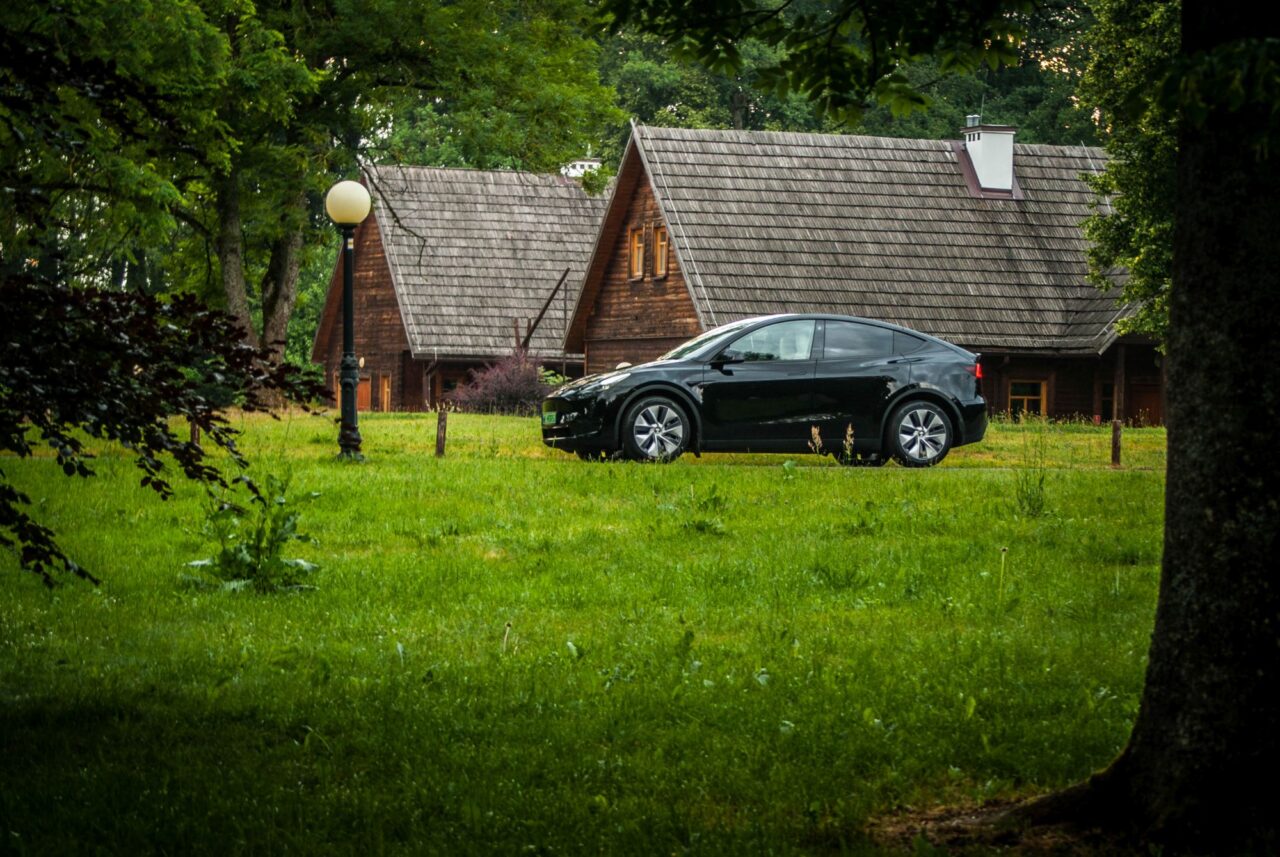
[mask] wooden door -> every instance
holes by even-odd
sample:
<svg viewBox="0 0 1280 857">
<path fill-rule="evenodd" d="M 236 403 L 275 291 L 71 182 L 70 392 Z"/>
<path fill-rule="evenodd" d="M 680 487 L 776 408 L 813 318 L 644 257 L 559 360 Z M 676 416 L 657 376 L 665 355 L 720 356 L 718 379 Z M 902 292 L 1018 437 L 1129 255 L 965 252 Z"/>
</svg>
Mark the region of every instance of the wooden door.
<svg viewBox="0 0 1280 857">
<path fill-rule="evenodd" d="M 1161 391 L 1159 385 L 1151 384 L 1132 384 L 1129 393 L 1129 402 L 1127 408 L 1133 424 L 1139 426 L 1157 426 L 1163 424 L 1163 413 Z"/>
<path fill-rule="evenodd" d="M 391 376 L 388 374 L 382 374 L 380 378 L 379 394 L 380 410 L 384 412 L 388 412 L 392 410 L 391 399 Z"/>
<path fill-rule="evenodd" d="M 371 408 L 371 396 L 372 384 L 370 378 L 360 378 L 357 393 L 357 411 L 369 411 Z"/>
</svg>

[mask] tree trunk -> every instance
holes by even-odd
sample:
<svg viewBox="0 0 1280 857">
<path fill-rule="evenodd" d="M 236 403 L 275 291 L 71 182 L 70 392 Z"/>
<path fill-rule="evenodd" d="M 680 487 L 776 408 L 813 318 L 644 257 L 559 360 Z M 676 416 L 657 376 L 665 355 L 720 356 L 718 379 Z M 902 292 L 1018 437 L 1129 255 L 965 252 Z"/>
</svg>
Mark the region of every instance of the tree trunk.
<svg viewBox="0 0 1280 857">
<path fill-rule="evenodd" d="M 262 343 L 269 348 L 277 361 L 283 358 L 289 321 L 296 303 L 298 278 L 303 242 L 303 226 L 288 224 L 305 222 L 306 194 L 299 190 L 291 204 L 291 210 L 282 217 L 287 230 L 272 246 L 271 255 L 262 285 L 263 324 Z"/>
<path fill-rule="evenodd" d="M 1276 296 L 1280 257 L 1280 179 L 1275 152 L 1264 148 L 1270 117 L 1257 105 L 1232 112 L 1215 105 L 1201 125 L 1184 121 L 1180 133 L 1168 358 L 1168 462 L 1163 569 L 1145 687 L 1130 744 L 1111 767 L 1086 783 L 1027 807 L 1023 815 L 1033 821 L 1084 821 L 1122 829 L 1172 849 L 1219 853 L 1266 852 L 1279 845 L 1274 787 L 1267 785 L 1280 759 L 1280 657 L 1280 578 L 1273 572 L 1280 521 L 1280 458 L 1274 446 L 1280 427 L 1280 363 L 1273 354 L 1280 317 Z M 1245 3 L 1184 0 L 1182 7 L 1183 54 L 1187 57 L 1237 39 L 1275 35 L 1275 23 Z"/>
<path fill-rule="evenodd" d="M 227 303 L 227 312 L 235 318 L 245 332 L 245 342 L 256 347 L 259 343 L 250 312 L 244 270 L 244 254 L 240 199 L 240 178 L 238 170 L 234 169 L 216 185 L 216 207 L 218 219 L 217 250 L 224 293 Z"/>
<path fill-rule="evenodd" d="M 746 126 L 746 118 L 747 110 L 750 104 L 750 97 L 741 87 L 733 91 L 730 96 L 730 111 L 733 130 L 744 130 Z"/>
</svg>

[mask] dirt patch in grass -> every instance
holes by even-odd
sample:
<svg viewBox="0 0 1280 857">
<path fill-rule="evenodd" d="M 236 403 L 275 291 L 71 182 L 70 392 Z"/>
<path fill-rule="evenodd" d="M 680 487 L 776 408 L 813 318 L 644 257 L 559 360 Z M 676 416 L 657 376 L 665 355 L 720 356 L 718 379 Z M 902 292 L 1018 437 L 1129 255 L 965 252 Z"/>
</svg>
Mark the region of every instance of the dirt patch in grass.
<svg viewBox="0 0 1280 857">
<path fill-rule="evenodd" d="M 919 809 L 908 807 L 871 820 L 866 831 L 871 840 L 887 853 L 926 854 L 935 851 L 955 855 L 1005 854 L 1032 857 L 1084 857 L 1088 855 L 1109 855 L 1113 857 L 1133 857 L 1146 853 L 1118 836 L 1095 829 L 1084 829 L 1070 825 L 1049 825 L 1029 827 L 1010 817 L 1010 812 L 1021 805 L 1021 801 L 995 801 L 980 805 L 960 805 Z"/>
</svg>

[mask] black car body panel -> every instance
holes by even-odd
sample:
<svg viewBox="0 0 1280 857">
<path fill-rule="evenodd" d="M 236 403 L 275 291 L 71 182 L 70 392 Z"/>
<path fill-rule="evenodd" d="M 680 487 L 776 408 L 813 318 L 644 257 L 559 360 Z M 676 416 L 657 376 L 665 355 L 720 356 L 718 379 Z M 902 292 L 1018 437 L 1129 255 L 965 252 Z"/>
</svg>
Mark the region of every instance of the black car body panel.
<svg viewBox="0 0 1280 857">
<path fill-rule="evenodd" d="M 621 451 L 627 430 L 622 423 L 633 403 L 658 395 L 676 404 L 689 421 L 687 447 L 693 451 L 796 452 L 810 451 L 815 427 L 828 451 L 840 449 L 851 429 L 856 452 L 873 456 L 884 453 L 890 441 L 888 421 L 900 404 L 930 401 L 947 414 L 954 430 L 953 447 L 982 440 L 988 415 L 977 372 L 977 355 L 933 337 L 885 323 L 835 315 L 782 315 L 749 319 L 711 331 L 655 361 L 579 379 L 556 390 L 543 402 L 543 439 L 548 446 L 584 454 Z"/>
</svg>

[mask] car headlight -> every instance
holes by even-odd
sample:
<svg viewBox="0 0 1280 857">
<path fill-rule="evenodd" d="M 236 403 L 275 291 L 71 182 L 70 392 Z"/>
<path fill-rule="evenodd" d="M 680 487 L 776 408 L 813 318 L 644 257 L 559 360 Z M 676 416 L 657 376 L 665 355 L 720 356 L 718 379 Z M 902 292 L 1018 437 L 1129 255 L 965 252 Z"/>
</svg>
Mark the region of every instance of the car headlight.
<svg viewBox="0 0 1280 857">
<path fill-rule="evenodd" d="M 600 387 L 606 388 L 616 384 L 630 377 L 631 373 L 627 372 L 609 376 L 598 382 Z"/>
</svg>

